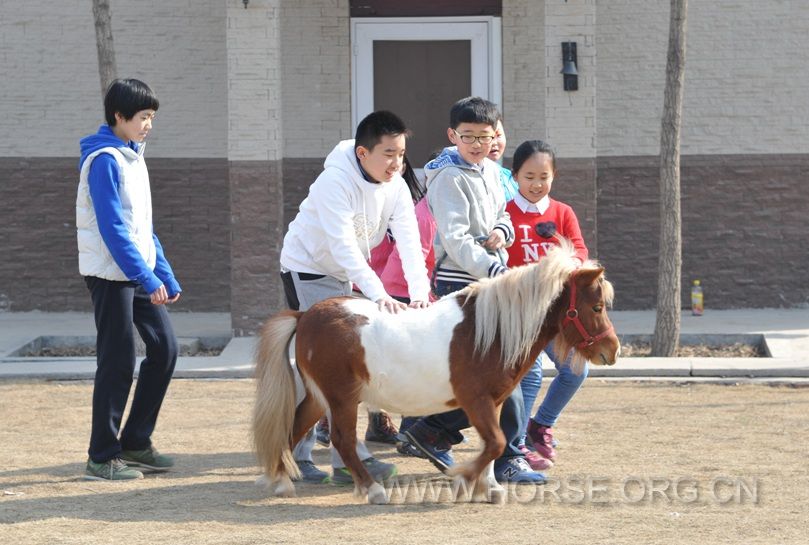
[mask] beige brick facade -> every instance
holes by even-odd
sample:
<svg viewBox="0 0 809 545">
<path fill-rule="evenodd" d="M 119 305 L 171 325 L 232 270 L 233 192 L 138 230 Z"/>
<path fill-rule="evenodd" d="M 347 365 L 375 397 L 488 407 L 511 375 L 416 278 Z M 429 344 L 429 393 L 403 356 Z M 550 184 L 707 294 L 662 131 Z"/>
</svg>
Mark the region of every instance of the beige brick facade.
<svg viewBox="0 0 809 545">
<path fill-rule="evenodd" d="M 809 76 L 806 70 L 806 51 L 809 44 L 809 2 L 760 2 L 723 0 L 708 2 L 689 2 L 682 142 L 682 154 L 805 153 L 809 148 L 809 103 L 805 99 L 809 89 Z M 668 27 L 669 2 L 665 0 L 612 0 L 597 3 L 596 42 L 598 61 L 598 155 L 657 155 L 659 148 L 660 117 L 662 109 Z"/>
<path fill-rule="evenodd" d="M 504 0 L 503 5 L 502 22 L 503 112 L 509 143 L 508 155 L 512 154 L 515 147 L 524 140 L 540 138 L 546 138 L 546 129 L 544 120 L 546 99 L 545 92 L 546 71 L 545 64 L 545 48 L 544 3 L 528 0 Z"/>
<path fill-rule="evenodd" d="M 348 0 L 311 0 L 304 2 L 285 2 L 281 13 L 284 24 L 281 29 L 282 43 L 283 77 L 282 88 L 284 127 L 284 156 L 298 158 L 324 158 L 338 141 L 353 137 L 351 122 L 351 75 L 349 33 L 349 13 Z"/>
<path fill-rule="evenodd" d="M 84 0 L 11 0 L 0 3 L 0 75 L 3 91 L 0 101 L 0 117 L 3 129 L 0 139 L 0 156 L 76 156 L 80 137 L 94 131 L 103 120 L 102 94 L 100 88 L 91 2 Z M 148 145 L 151 157 L 224 157 L 226 153 L 227 129 L 227 81 L 225 35 L 225 5 L 219 0 L 196 0 L 192 2 L 145 0 L 125 3 L 110 2 L 118 75 L 142 79 L 154 87 L 161 101 L 161 109 Z"/>
<path fill-rule="evenodd" d="M 188 292 L 179 310 L 231 310 L 235 331 L 248 332 L 281 301 L 276 263 L 284 229 L 336 141 L 352 137 L 350 0 L 250 0 L 246 10 L 242 0 L 144 0 L 111 3 L 113 32 L 119 75 L 141 78 L 156 89 L 162 105 L 148 147 L 158 231 Z M 782 272 L 809 269 L 805 216 L 805 173 L 809 158 L 809 83 L 805 53 L 809 48 L 809 2 L 720 0 L 689 3 L 682 141 L 683 164 L 684 280 L 695 274 L 722 297 L 716 307 L 808 304 L 807 284 Z M 560 176 L 553 195 L 574 205 L 591 249 L 608 267 L 621 292 L 621 308 L 647 308 L 654 303 L 658 202 L 656 172 L 668 30 L 669 0 L 502 0 L 502 106 L 509 138 L 508 157 L 524 139 L 546 138 L 560 153 Z M 87 299 L 76 270 L 73 206 L 79 138 L 96 130 L 103 119 L 91 1 L 87 0 L 7 0 L 0 3 L 0 237 L 0 251 L 21 259 L 0 261 L 0 309 L 86 310 Z M 563 91 L 561 42 L 577 42 L 579 90 Z M 735 257 L 751 254 L 743 240 L 758 239 L 754 267 Z M 759 201 L 733 188 L 767 187 Z M 34 186 L 34 213 L 27 207 Z M 767 283 L 769 291 L 749 289 Z"/>
<path fill-rule="evenodd" d="M 595 156 L 596 114 L 595 100 L 597 87 L 596 74 L 595 21 L 595 0 L 547 0 L 545 18 L 545 63 L 547 78 L 545 88 L 546 97 L 545 120 L 547 138 L 554 146 L 561 157 L 579 157 L 591 158 Z M 562 62 L 562 42 L 576 42 L 577 48 L 578 91 L 565 91 L 563 87 Z"/>
<path fill-rule="evenodd" d="M 282 72 L 281 63 L 280 0 L 267 0 L 250 6 L 246 9 L 234 2 L 229 4 L 227 13 L 228 107 L 228 160 L 281 160 L 283 152 L 283 141 L 281 92 Z"/>
</svg>

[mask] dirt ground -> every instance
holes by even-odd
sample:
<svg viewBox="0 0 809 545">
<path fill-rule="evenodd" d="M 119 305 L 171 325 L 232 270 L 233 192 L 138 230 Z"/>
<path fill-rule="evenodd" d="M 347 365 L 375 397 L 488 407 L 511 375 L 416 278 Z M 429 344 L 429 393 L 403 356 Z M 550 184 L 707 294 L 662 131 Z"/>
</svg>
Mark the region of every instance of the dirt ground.
<svg viewBox="0 0 809 545">
<path fill-rule="evenodd" d="M 557 425 L 558 460 L 545 487 L 511 487 L 506 505 L 452 503 L 449 482 L 422 459 L 400 457 L 390 446 L 371 446 L 378 458 L 399 464 L 400 487 L 391 489 L 392 506 L 370 506 L 354 497 L 350 488 L 327 485 L 298 485 L 298 498 L 272 498 L 254 484 L 258 471 L 251 453 L 248 429 L 253 391 L 253 381 L 173 381 L 153 441 L 163 452 L 177 456 L 177 470 L 129 483 L 92 482 L 81 480 L 89 431 L 91 384 L 87 382 L 0 382 L 0 544 L 73 544 L 176 543 L 180 544 L 325 543 L 399 544 L 460 543 L 493 543 L 616 544 L 809 543 L 805 520 L 809 496 L 809 388 L 747 384 L 712 384 L 588 379 Z M 471 456 L 477 449 L 476 435 L 470 432 L 468 442 L 457 447 L 456 459 Z M 325 469 L 329 453 L 319 446 L 316 461 Z"/>
</svg>

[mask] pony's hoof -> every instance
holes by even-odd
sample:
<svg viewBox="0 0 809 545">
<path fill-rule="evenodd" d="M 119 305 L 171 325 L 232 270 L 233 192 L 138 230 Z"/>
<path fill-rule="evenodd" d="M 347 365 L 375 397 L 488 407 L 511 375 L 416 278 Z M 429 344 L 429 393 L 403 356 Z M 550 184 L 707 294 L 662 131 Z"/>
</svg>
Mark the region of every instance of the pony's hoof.
<svg viewBox="0 0 809 545">
<path fill-rule="evenodd" d="M 491 487 L 488 492 L 488 502 L 494 505 L 505 505 L 507 498 L 507 490 L 501 486 Z"/>
<path fill-rule="evenodd" d="M 258 487 L 267 489 L 270 488 L 271 484 L 269 477 L 266 475 L 262 474 L 255 480 L 254 484 Z"/>
<path fill-rule="evenodd" d="M 274 495 L 278 497 L 286 497 L 288 498 L 295 497 L 296 493 L 295 491 L 295 487 L 291 480 L 287 479 L 285 480 L 281 480 L 276 486 L 274 490 Z"/>
<path fill-rule="evenodd" d="M 369 488 L 368 495 L 368 503 L 374 505 L 383 505 L 388 503 L 389 501 L 384 489 L 379 483 L 375 483 Z"/>
</svg>

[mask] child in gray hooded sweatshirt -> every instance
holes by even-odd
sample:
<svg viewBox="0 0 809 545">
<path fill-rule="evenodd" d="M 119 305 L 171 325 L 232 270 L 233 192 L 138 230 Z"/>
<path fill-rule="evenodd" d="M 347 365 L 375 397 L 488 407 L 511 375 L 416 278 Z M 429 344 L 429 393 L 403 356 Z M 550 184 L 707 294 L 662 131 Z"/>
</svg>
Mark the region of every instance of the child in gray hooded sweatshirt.
<svg viewBox="0 0 809 545">
<path fill-rule="evenodd" d="M 469 97 L 454 103 L 450 113 L 450 126 L 446 134 L 455 147 L 446 149 L 426 166 L 428 204 L 436 222 L 434 288 L 436 295 L 443 296 L 458 290 L 479 279 L 496 276 L 506 271 L 507 255 L 504 249 L 514 241 L 514 230 L 509 216 L 505 209 L 506 202 L 500 179 L 500 167 L 487 157 L 496 133 L 497 122 L 501 117 L 495 104 L 478 97 Z M 460 430 L 470 426 L 465 413 L 460 409 L 419 419 L 404 432 L 409 442 L 426 456 L 440 471 L 447 471 L 454 462 L 450 447 L 463 439 Z M 519 448 L 520 431 L 525 418 L 521 389 L 517 387 L 503 404 L 500 422 L 507 441 L 504 453 L 494 463 L 495 476 L 499 482 L 509 481 L 541 483 L 545 481 L 544 475 L 533 471 Z"/>
</svg>

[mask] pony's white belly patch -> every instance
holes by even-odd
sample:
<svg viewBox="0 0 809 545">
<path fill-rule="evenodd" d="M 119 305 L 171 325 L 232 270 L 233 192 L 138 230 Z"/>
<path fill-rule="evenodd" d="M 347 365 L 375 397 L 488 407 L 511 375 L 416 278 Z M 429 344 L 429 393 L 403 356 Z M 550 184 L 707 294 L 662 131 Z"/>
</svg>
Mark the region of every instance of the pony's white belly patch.
<svg viewBox="0 0 809 545">
<path fill-rule="evenodd" d="M 344 303 L 349 312 L 366 316 L 370 322 L 360 327 L 359 331 L 362 344 L 365 350 L 365 363 L 371 378 L 369 383 L 361 392 L 361 399 L 370 406 L 412 416 L 425 415 L 448 410 L 447 402 L 455 397 L 450 383 L 449 348 L 454 328 L 463 320 L 463 313 L 454 299 L 445 300 L 425 309 L 410 309 L 397 315 L 380 312 L 374 302 L 356 299 Z"/>
</svg>

